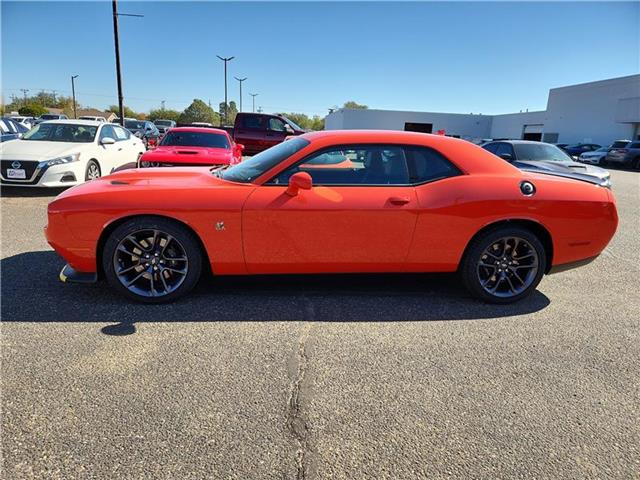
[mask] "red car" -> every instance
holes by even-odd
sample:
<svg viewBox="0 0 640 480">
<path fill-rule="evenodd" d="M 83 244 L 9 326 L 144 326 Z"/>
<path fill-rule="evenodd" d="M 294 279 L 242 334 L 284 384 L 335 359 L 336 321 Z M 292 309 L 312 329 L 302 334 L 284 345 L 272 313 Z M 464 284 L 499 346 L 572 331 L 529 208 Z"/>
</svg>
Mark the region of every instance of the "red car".
<svg viewBox="0 0 640 480">
<path fill-rule="evenodd" d="M 482 300 L 499 303 L 517 301 L 533 291 L 545 273 L 563 270 L 591 261 L 603 251 L 617 229 L 618 217 L 612 191 L 596 184 L 545 173 L 523 172 L 485 150 L 466 141 L 443 136 L 391 131 L 325 131 L 305 134 L 282 143 L 230 168 L 126 170 L 71 188 L 49 203 L 46 236 L 51 245 L 68 263 L 60 273 L 63 280 L 91 283 L 104 276 L 113 287 L 133 299 L 151 303 L 174 300 L 192 289 L 209 265 L 214 275 L 369 272 L 459 272 L 468 290 Z M 327 168 L 328 158 L 337 158 L 336 168 Z M 312 168 L 318 161 L 324 168 Z"/>
<path fill-rule="evenodd" d="M 235 143 L 226 131 L 214 128 L 192 127 L 179 127 L 170 129 L 164 136 L 158 146 L 152 150 L 146 152 L 140 157 L 138 166 L 143 167 L 174 166 L 206 166 L 235 165 L 242 160 L 243 145 Z"/>
</svg>

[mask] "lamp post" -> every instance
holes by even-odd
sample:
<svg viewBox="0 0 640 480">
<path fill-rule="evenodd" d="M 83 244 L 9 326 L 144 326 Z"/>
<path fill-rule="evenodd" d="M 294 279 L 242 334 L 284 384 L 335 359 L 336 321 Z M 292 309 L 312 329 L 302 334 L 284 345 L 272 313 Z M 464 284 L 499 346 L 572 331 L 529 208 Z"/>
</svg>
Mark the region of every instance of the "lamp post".
<svg viewBox="0 0 640 480">
<path fill-rule="evenodd" d="M 238 82 L 239 80 L 240 99 L 239 105 L 240 107 L 240 112 L 242 112 L 243 111 L 242 106 L 242 82 L 246 80 L 248 78 L 246 77 L 242 78 L 234 77 Z"/>
<path fill-rule="evenodd" d="M 218 55 L 216 57 L 224 62 L 224 87 L 225 92 L 224 111 L 225 124 L 229 123 L 228 122 L 228 111 L 227 88 L 227 63 L 236 57 L 222 57 Z"/>
<path fill-rule="evenodd" d="M 252 100 L 252 110 L 255 114 L 255 97 L 259 95 L 260 94 L 255 93 L 251 93 L 249 94 L 253 97 Z"/>
<path fill-rule="evenodd" d="M 112 9 L 113 21 L 114 39 L 117 83 L 118 91 L 118 98 L 119 116 L 120 124 L 124 127 L 124 110 L 122 86 L 121 67 L 120 62 L 119 39 L 118 20 L 118 16 L 122 16 L 143 17 L 143 15 L 133 14 L 122 14 L 117 12 L 117 0 L 112 0 Z"/>
<path fill-rule="evenodd" d="M 77 107 L 75 93 L 75 80 L 80 75 L 73 75 L 71 76 L 72 90 L 73 108 L 74 114 L 74 119 L 77 119 Z"/>
</svg>

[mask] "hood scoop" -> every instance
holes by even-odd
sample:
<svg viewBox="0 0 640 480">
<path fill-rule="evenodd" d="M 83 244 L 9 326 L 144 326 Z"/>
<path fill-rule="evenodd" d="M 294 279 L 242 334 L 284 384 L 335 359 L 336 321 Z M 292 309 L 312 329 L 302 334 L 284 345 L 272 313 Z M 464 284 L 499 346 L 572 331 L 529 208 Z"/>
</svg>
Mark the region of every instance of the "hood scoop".
<svg viewBox="0 0 640 480">
<path fill-rule="evenodd" d="M 188 150 L 177 150 L 176 153 L 183 155 L 196 155 L 200 152 Z"/>
</svg>

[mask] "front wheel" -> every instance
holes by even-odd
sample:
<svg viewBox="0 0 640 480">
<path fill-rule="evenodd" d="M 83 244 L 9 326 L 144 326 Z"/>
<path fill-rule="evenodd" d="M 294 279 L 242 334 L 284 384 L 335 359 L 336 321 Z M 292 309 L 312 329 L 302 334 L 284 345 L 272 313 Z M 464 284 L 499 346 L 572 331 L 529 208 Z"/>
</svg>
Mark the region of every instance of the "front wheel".
<svg viewBox="0 0 640 480">
<path fill-rule="evenodd" d="M 515 302 L 531 294 L 539 283 L 544 273 L 546 264 L 546 255 L 544 247 L 536 235 L 526 229 L 519 227 L 499 227 L 487 231 L 475 238 L 469 246 L 463 260 L 460 271 L 465 286 L 474 296 L 487 302 L 503 304 Z"/>
<path fill-rule="evenodd" d="M 151 217 L 139 217 L 128 221 L 116 228 L 107 239 L 103 253 L 103 267 L 107 280 L 114 288 L 130 298 L 147 303 L 162 303 L 175 300 L 184 295 L 194 288 L 201 274 L 202 255 L 198 242 L 191 232 L 178 223 L 167 219 Z"/>
<path fill-rule="evenodd" d="M 95 160 L 90 160 L 87 164 L 85 175 L 85 181 L 95 180 L 101 177 L 101 171 L 99 165 Z"/>
</svg>

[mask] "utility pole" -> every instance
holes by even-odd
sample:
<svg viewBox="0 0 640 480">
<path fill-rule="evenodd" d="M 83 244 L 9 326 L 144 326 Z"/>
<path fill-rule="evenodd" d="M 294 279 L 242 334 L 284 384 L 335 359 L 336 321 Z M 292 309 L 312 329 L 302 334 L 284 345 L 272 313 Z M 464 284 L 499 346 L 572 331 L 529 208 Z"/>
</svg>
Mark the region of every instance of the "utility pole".
<svg viewBox="0 0 640 480">
<path fill-rule="evenodd" d="M 56 96 L 57 90 L 52 90 L 52 95 L 54 104 L 56 101 Z"/>
<path fill-rule="evenodd" d="M 72 75 L 71 77 L 72 89 L 73 107 L 74 115 L 74 119 L 77 119 L 77 109 L 75 93 L 75 87 L 74 80 L 80 75 Z"/>
<path fill-rule="evenodd" d="M 227 86 L 227 63 L 235 58 L 234 56 L 230 57 L 222 57 L 218 55 L 216 57 L 224 62 L 224 85 L 225 95 L 224 106 L 225 104 L 224 110 L 225 124 L 229 123 L 228 122 L 228 109 Z"/>
<path fill-rule="evenodd" d="M 29 91 L 29 89 L 20 89 L 20 91 L 22 91 L 24 98 L 24 106 L 28 105 L 27 104 L 27 94 Z"/>
<path fill-rule="evenodd" d="M 240 94 L 240 103 L 239 101 L 240 110 L 238 111 L 242 112 L 243 111 L 242 106 L 242 82 L 246 80 L 248 78 L 246 77 L 242 78 L 234 77 L 238 82 L 239 80 Z"/>
<path fill-rule="evenodd" d="M 256 113 L 255 112 L 255 97 L 259 95 L 260 94 L 254 93 L 250 93 L 250 96 L 252 96 L 252 112 Z"/>
<path fill-rule="evenodd" d="M 112 0 L 112 7 L 114 38 L 117 83 L 118 91 L 118 103 L 120 124 L 124 127 L 124 108 L 122 87 L 122 83 L 120 57 L 118 23 L 118 16 L 124 16 L 143 17 L 143 15 L 131 14 L 120 14 L 117 10 L 117 0 Z"/>
<path fill-rule="evenodd" d="M 164 110 L 165 110 L 165 102 L 167 101 L 163 100 L 161 102 L 161 109 Z"/>
</svg>

